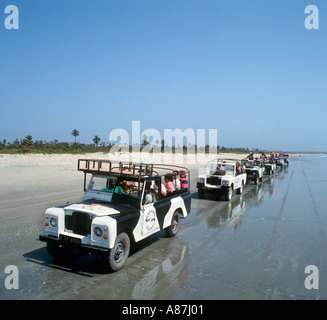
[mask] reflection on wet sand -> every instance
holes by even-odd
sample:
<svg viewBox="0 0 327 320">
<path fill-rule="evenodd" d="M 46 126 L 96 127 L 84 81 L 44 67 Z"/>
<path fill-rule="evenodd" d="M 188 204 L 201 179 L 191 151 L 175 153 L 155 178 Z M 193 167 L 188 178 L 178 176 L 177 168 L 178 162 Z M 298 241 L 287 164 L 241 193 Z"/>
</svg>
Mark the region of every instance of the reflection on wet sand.
<svg viewBox="0 0 327 320">
<path fill-rule="evenodd" d="M 284 177 L 287 173 L 287 169 L 279 170 L 277 174 L 268 177 L 261 183 L 257 185 L 247 185 L 245 191 L 239 196 L 234 197 L 232 201 L 228 202 L 222 206 L 216 206 L 217 210 L 213 211 L 207 218 L 207 224 L 208 228 L 221 228 L 228 227 L 234 230 L 238 228 L 242 222 L 242 220 L 247 210 L 254 206 L 259 206 L 262 202 L 264 198 L 265 192 L 268 191 L 269 197 L 273 197 L 274 191 L 275 179 L 280 182 Z"/>
<path fill-rule="evenodd" d="M 97 255 L 88 255 L 77 251 L 71 261 L 46 260 L 42 260 L 39 252 L 32 252 L 24 256 L 30 261 L 51 269 L 42 285 L 42 293 L 39 298 L 48 298 L 60 295 L 64 299 L 70 299 L 71 295 L 65 293 L 74 290 L 74 299 L 153 299 L 157 297 L 168 298 L 172 296 L 177 288 L 181 287 L 186 276 L 185 263 L 189 254 L 189 248 L 187 243 L 180 241 L 177 237 L 172 239 L 162 239 L 165 243 L 154 242 L 145 244 L 141 244 L 130 258 L 126 266 L 119 273 L 111 274 L 105 274 L 101 267 L 101 257 Z M 80 281 L 77 281 L 80 276 L 84 276 L 90 284 L 99 284 L 94 286 L 88 286 L 86 291 L 80 289 Z M 65 272 L 65 277 L 58 277 L 57 271 Z M 141 247 L 145 245 L 152 250 L 151 254 Z M 66 281 L 68 277 L 71 281 Z M 52 286 L 54 282 L 57 286 Z"/>
</svg>

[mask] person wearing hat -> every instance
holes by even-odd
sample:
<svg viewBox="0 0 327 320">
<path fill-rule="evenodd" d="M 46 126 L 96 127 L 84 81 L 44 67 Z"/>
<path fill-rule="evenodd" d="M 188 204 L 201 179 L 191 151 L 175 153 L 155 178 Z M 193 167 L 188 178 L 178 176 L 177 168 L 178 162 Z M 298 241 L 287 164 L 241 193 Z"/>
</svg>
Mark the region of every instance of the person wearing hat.
<svg viewBox="0 0 327 320">
<path fill-rule="evenodd" d="M 253 160 L 253 152 L 250 152 L 247 158 L 250 160 Z"/>
<path fill-rule="evenodd" d="M 188 181 L 186 177 L 186 174 L 184 170 L 181 170 L 179 174 L 180 175 L 181 189 L 187 189 L 188 187 Z"/>
</svg>

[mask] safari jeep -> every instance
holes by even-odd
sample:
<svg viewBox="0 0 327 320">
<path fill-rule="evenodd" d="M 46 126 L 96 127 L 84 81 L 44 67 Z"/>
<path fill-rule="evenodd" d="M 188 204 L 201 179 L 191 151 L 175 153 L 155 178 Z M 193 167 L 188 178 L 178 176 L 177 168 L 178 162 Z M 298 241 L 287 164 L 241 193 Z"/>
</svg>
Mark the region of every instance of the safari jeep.
<svg viewBox="0 0 327 320">
<path fill-rule="evenodd" d="M 206 174 L 200 175 L 198 177 L 197 183 L 198 193 L 198 197 L 203 200 L 205 193 L 216 192 L 222 193 L 226 201 L 231 200 L 233 192 L 235 189 L 239 195 L 243 192 L 243 188 L 246 183 L 247 179 L 246 173 L 242 173 L 238 174 L 236 170 L 237 161 L 233 160 L 215 160 L 209 162 L 206 169 Z"/>
<path fill-rule="evenodd" d="M 273 159 L 274 158 L 269 158 L 267 159 L 263 159 L 264 163 L 265 170 L 265 174 L 271 175 L 275 173 L 276 169 L 276 164 Z"/>
<path fill-rule="evenodd" d="M 182 168 L 176 166 L 145 164 L 131 164 L 115 163 L 108 160 L 98 160 L 78 159 L 78 170 L 84 172 L 84 194 L 81 202 L 47 209 L 44 216 L 44 232 L 39 236 L 39 240 L 47 242 L 48 254 L 58 258 L 64 258 L 70 255 L 73 249 L 83 250 L 89 252 L 103 255 L 105 269 L 109 272 L 118 271 L 124 266 L 129 255 L 131 245 L 142 240 L 163 229 L 168 237 L 176 236 L 180 226 L 180 218 L 186 218 L 190 211 L 191 196 L 188 188 L 177 190 L 168 195 L 164 195 L 164 188 L 161 180 L 163 175 Z M 189 170 L 183 168 L 187 175 L 189 180 Z M 87 185 L 87 179 L 90 175 L 90 179 Z"/>
<path fill-rule="evenodd" d="M 289 165 L 289 155 L 288 154 L 284 154 L 283 156 L 282 154 L 283 162 L 284 166 L 288 167 Z"/>
<path fill-rule="evenodd" d="M 247 182 L 252 181 L 257 185 L 258 183 L 263 181 L 263 177 L 265 172 L 265 168 L 263 162 L 259 160 L 254 160 L 244 159 L 243 161 L 242 159 L 242 164 L 245 165 L 247 177 Z"/>
</svg>

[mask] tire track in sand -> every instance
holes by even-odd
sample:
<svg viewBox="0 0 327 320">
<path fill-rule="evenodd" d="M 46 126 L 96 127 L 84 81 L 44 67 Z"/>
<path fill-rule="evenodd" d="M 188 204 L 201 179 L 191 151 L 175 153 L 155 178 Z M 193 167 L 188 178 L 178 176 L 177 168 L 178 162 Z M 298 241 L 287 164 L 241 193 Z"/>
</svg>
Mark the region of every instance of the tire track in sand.
<svg viewBox="0 0 327 320">
<path fill-rule="evenodd" d="M 290 187 L 291 182 L 293 177 L 294 169 L 293 169 L 291 173 L 286 192 L 285 192 L 280 208 L 276 217 L 275 220 L 272 230 L 264 248 L 262 252 L 261 257 L 258 264 L 254 271 L 253 275 L 250 281 L 248 282 L 250 283 L 249 290 L 249 296 L 253 297 L 256 293 L 260 278 L 262 277 L 262 274 L 264 270 L 264 265 L 266 262 L 269 256 L 275 237 L 278 225 L 281 220 L 281 216 L 282 216 Z"/>
<path fill-rule="evenodd" d="M 306 175 L 305 172 L 302 167 L 302 173 L 304 177 L 305 182 L 308 189 L 308 192 L 310 200 L 312 205 L 313 211 L 315 215 L 316 220 L 318 223 L 318 229 L 320 237 L 321 237 L 322 243 L 324 247 L 324 251 L 327 252 L 327 242 L 326 235 L 322 227 L 322 220 L 318 209 L 314 200 L 313 194 Z"/>
</svg>

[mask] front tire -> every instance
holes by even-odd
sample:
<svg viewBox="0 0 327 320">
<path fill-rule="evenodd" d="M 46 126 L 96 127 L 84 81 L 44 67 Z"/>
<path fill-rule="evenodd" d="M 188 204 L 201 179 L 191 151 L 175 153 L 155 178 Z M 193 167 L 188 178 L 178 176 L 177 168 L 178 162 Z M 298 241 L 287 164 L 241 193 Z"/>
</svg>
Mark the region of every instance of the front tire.
<svg viewBox="0 0 327 320">
<path fill-rule="evenodd" d="M 167 237 L 173 237 L 178 233 L 180 225 L 180 215 L 178 211 L 175 211 L 172 217 L 172 218 L 170 226 L 169 226 L 164 229 Z"/>
<path fill-rule="evenodd" d="M 232 194 L 233 190 L 231 186 L 225 193 L 225 199 L 226 201 L 230 201 L 232 198 Z"/>
<path fill-rule="evenodd" d="M 199 187 L 198 190 L 198 197 L 199 199 L 203 199 L 205 194 L 205 193 L 204 189 Z"/>
<path fill-rule="evenodd" d="M 243 192 L 243 186 L 244 186 L 242 181 L 240 188 L 238 190 L 237 188 L 237 193 L 240 194 L 244 193 Z"/>
<path fill-rule="evenodd" d="M 129 236 L 125 233 L 123 232 L 117 236 L 115 243 L 113 248 L 108 251 L 104 256 L 104 262 L 105 270 L 108 272 L 114 272 L 118 271 L 123 268 L 128 258 L 130 250 L 130 241 Z"/>
</svg>

